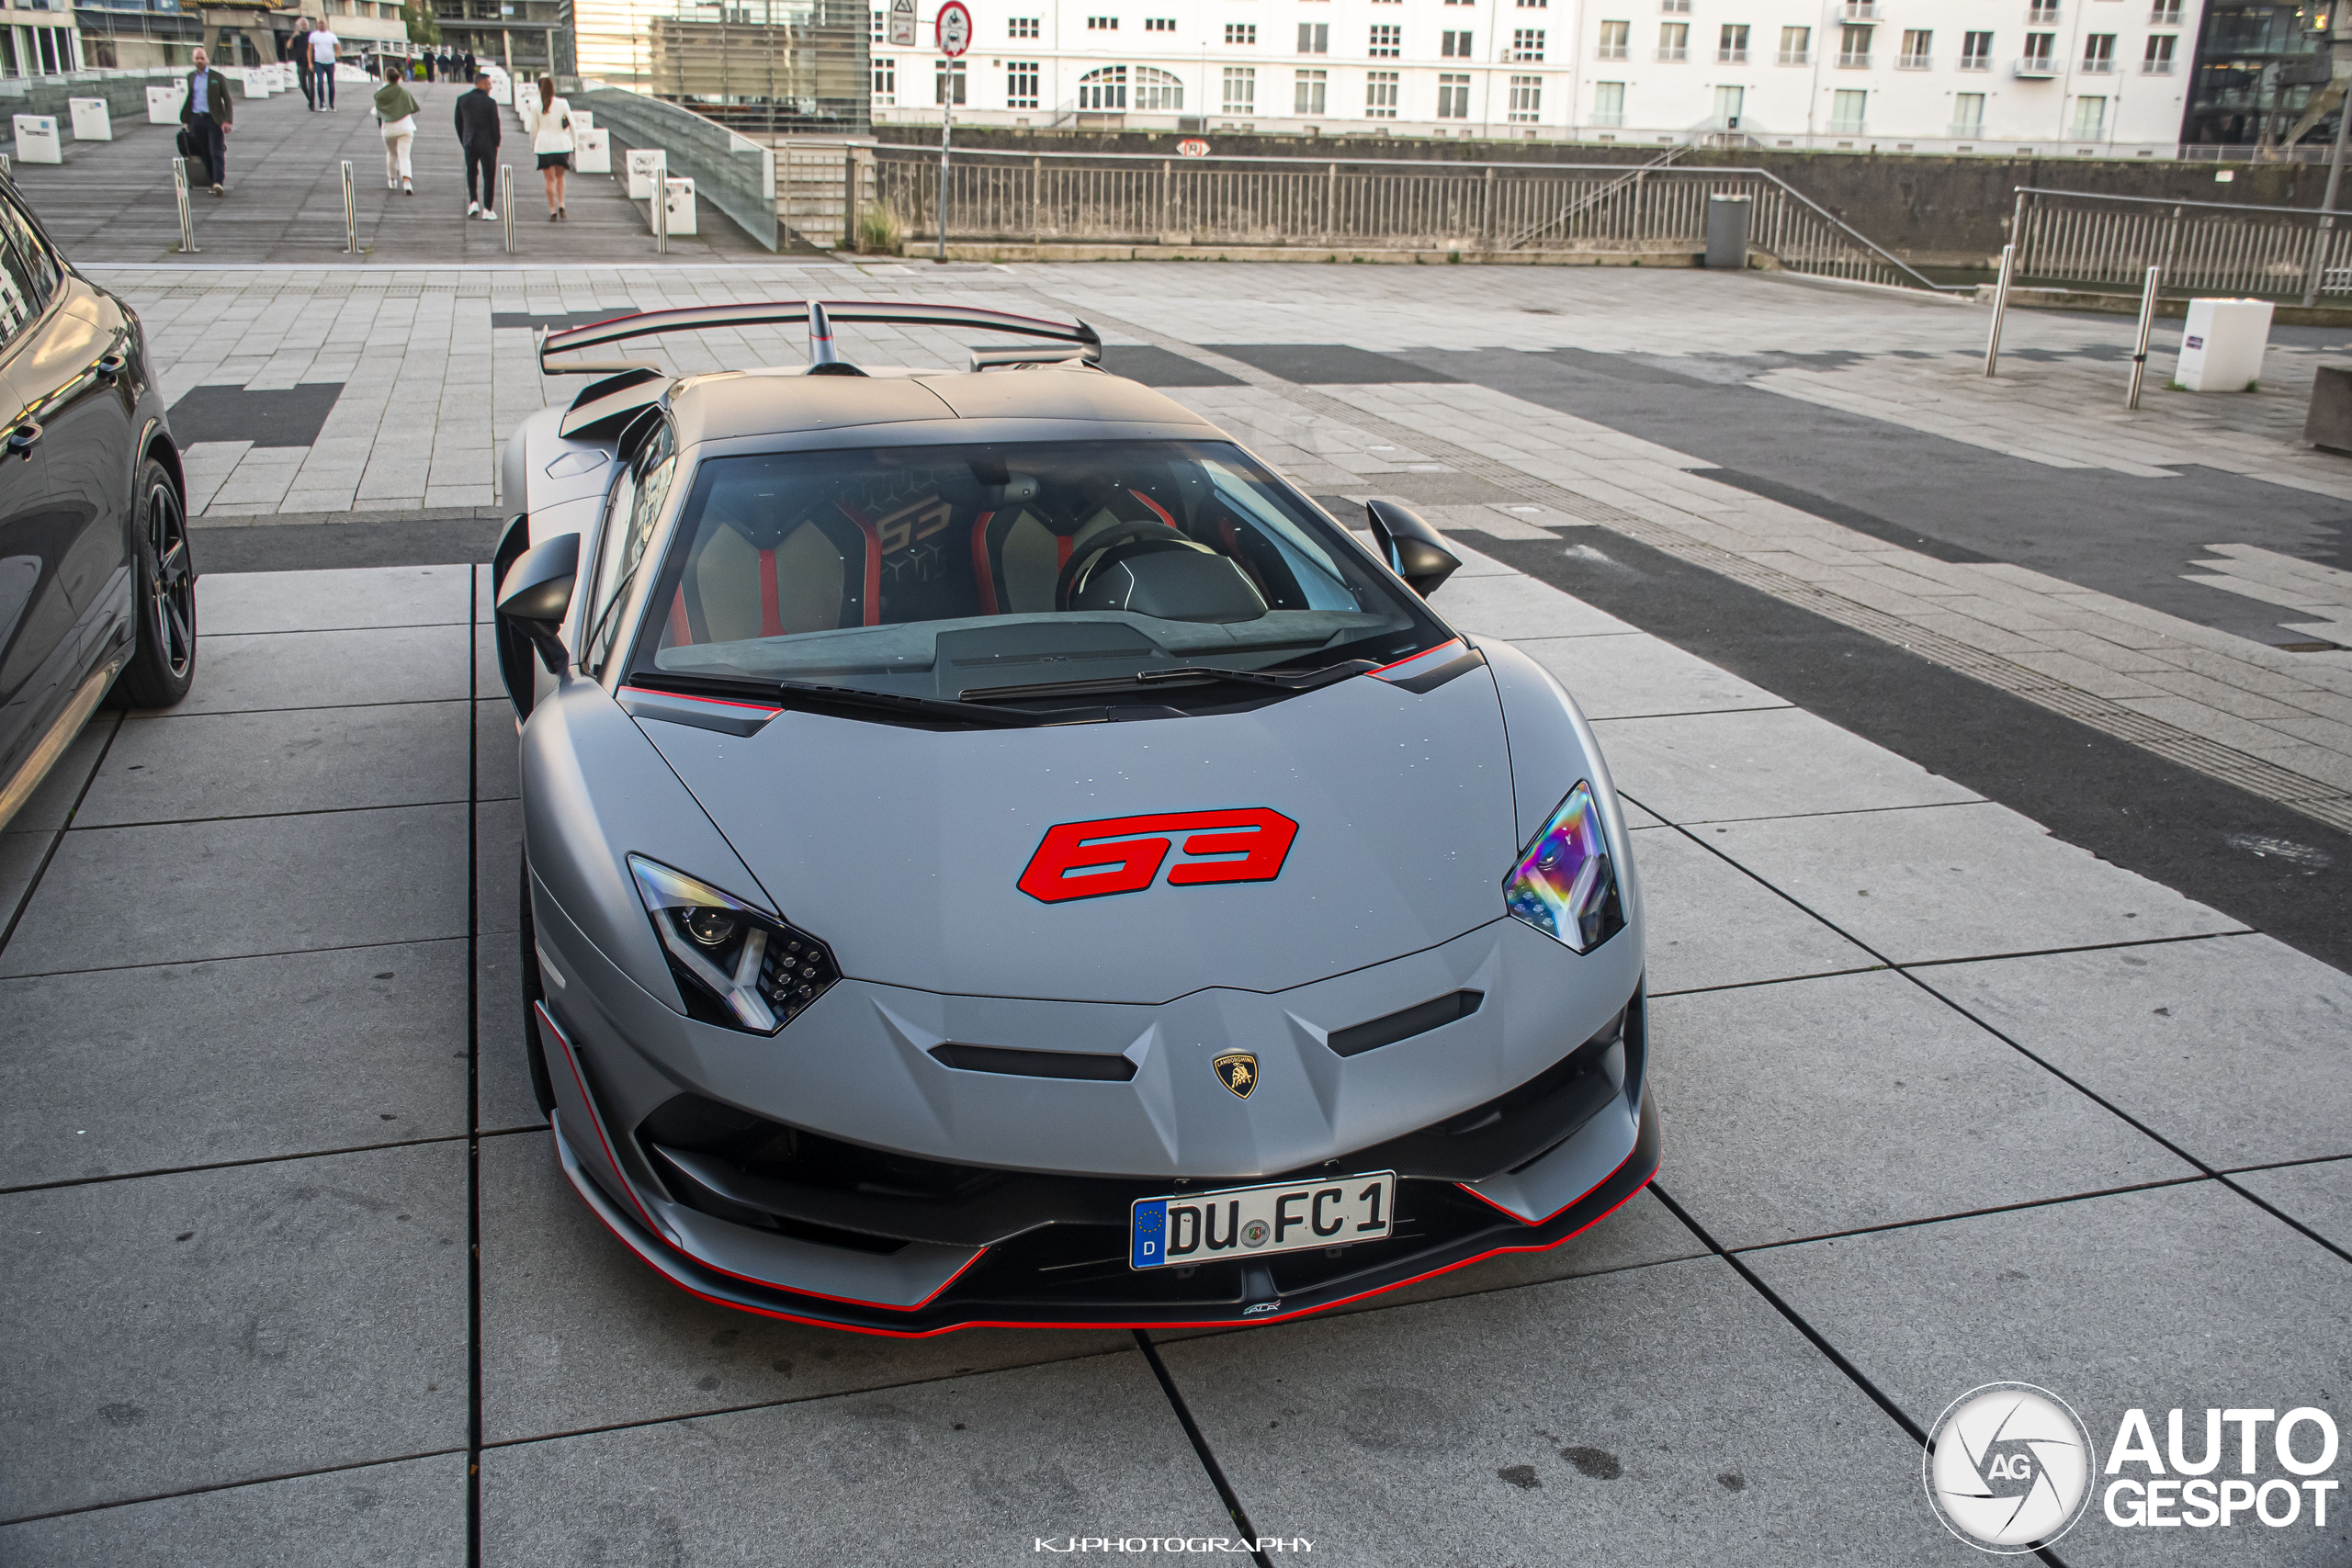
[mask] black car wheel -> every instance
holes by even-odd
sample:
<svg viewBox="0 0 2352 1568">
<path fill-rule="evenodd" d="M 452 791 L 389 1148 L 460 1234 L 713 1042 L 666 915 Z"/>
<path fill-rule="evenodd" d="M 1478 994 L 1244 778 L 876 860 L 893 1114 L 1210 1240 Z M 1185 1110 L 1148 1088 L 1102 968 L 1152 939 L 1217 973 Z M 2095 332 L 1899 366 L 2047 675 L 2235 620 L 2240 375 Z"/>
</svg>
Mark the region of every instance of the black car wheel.
<svg viewBox="0 0 2352 1568">
<path fill-rule="evenodd" d="M 542 1114 L 551 1115 L 555 1106 L 555 1095 L 536 1015 L 536 1007 L 545 994 L 536 946 L 531 892 L 531 872 L 526 856 L 520 869 L 519 955 L 524 1003 L 524 1037 L 534 1094 Z"/>
<path fill-rule="evenodd" d="M 168 469 L 152 458 L 141 466 L 136 568 L 136 647 L 118 685 L 123 701 L 131 707 L 149 709 L 172 707 L 186 696 L 192 683 L 197 647 L 196 573 L 189 547 L 184 504 Z"/>
</svg>

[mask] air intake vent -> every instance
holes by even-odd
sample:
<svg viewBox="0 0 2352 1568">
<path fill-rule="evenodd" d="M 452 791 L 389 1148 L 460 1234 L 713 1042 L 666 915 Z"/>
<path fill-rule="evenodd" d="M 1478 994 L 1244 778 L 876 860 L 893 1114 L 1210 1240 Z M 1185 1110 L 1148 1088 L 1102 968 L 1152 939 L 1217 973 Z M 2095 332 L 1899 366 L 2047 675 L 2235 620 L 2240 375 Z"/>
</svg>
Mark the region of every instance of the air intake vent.
<svg viewBox="0 0 2352 1568">
<path fill-rule="evenodd" d="M 946 1066 L 959 1070 L 1045 1078 L 1128 1082 L 1135 1076 L 1136 1065 L 1125 1055 L 1053 1052 L 947 1043 L 933 1047 L 930 1054 Z"/>
<path fill-rule="evenodd" d="M 1343 1057 L 1355 1055 L 1418 1035 L 1475 1013 L 1483 1003 L 1483 993 L 1465 989 L 1435 998 L 1384 1017 L 1332 1032 L 1328 1038 L 1329 1048 Z"/>
</svg>

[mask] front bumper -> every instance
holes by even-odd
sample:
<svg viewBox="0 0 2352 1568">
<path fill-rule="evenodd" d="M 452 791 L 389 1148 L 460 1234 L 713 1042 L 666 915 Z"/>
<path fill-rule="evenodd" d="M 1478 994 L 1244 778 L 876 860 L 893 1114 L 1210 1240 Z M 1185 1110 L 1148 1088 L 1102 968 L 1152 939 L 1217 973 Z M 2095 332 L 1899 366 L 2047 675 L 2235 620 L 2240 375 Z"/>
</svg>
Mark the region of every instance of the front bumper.
<svg viewBox="0 0 2352 1568">
<path fill-rule="evenodd" d="M 1252 1324 L 1326 1310 L 1502 1253 L 1550 1249 L 1594 1224 L 1647 1184 L 1658 1166 L 1659 1122 L 1646 1086 L 1646 1010 L 1639 989 L 1607 1027 L 1535 1077 L 1444 1122 L 1329 1159 L 1295 1175 L 1395 1168 L 1400 1174 L 1392 1236 L 1351 1247 L 1136 1272 L 1127 1268 L 1126 1205 L 1181 1185 L 1165 1176 L 1117 1177 L 1008 1171 L 897 1156 L 798 1131 L 685 1093 L 638 1125 L 624 1156 L 573 1045 L 543 1010 L 537 1021 L 559 1095 L 553 1132 L 560 1164 L 582 1199 L 625 1245 L 677 1285 L 705 1299 L 755 1314 L 888 1335 L 922 1336 L 974 1325 L 1164 1327 Z M 795 1179 L 829 1170 L 823 1187 Z"/>
</svg>

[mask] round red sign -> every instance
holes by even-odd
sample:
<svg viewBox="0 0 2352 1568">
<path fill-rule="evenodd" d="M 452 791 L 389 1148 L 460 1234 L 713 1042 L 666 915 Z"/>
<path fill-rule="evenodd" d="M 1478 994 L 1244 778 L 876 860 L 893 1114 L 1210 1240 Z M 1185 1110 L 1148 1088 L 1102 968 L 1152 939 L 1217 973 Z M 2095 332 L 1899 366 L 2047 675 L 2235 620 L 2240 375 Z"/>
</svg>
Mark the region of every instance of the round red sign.
<svg viewBox="0 0 2352 1568">
<path fill-rule="evenodd" d="M 958 0 L 946 0 L 938 12 L 936 26 L 938 49 L 950 59 L 961 57 L 967 50 L 972 38 L 973 27 L 969 10 Z"/>
<path fill-rule="evenodd" d="M 1190 158 L 1206 157 L 1211 152 L 1208 141 L 1197 139 L 1184 139 L 1178 143 L 1176 151 L 1180 156 Z"/>
</svg>

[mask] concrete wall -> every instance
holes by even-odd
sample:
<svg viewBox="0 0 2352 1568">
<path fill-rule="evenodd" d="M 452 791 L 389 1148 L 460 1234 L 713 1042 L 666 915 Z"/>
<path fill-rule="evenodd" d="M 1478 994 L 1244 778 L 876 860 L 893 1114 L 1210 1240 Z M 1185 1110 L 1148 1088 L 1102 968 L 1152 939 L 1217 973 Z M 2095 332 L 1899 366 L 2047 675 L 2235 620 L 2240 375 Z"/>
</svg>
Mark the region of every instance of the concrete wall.
<svg viewBox="0 0 2352 1568">
<path fill-rule="evenodd" d="M 2327 171 L 2322 165 L 2184 163 L 2151 160 L 2024 159 L 1691 150 L 1677 160 L 1677 167 L 1737 166 L 1768 169 L 1868 237 L 1918 265 L 1990 266 L 2005 241 L 2016 187 L 2020 186 L 2171 199 L 2290 207 L 2316 207 L 2324 191 Z M 1346 161 L 1350 158 L 1637 164 L 1655 156 L 1649 151 L 1584 145 L 1486 142 L 1442 143 L 1419 139 L 1220 136 L 1208 137 L 1217 153 Z M 956 145 L 1024 152 L 1116 152 L 1173 157 L 1180 137 L 1172 133 L 1025 132 L 957 127 Z M 936 147 L 937 127 L 876 127 L 883 143 Z M 2233 175 L 2228 183 L 2216 182 L 2217 171 Z"/>
</svg>

